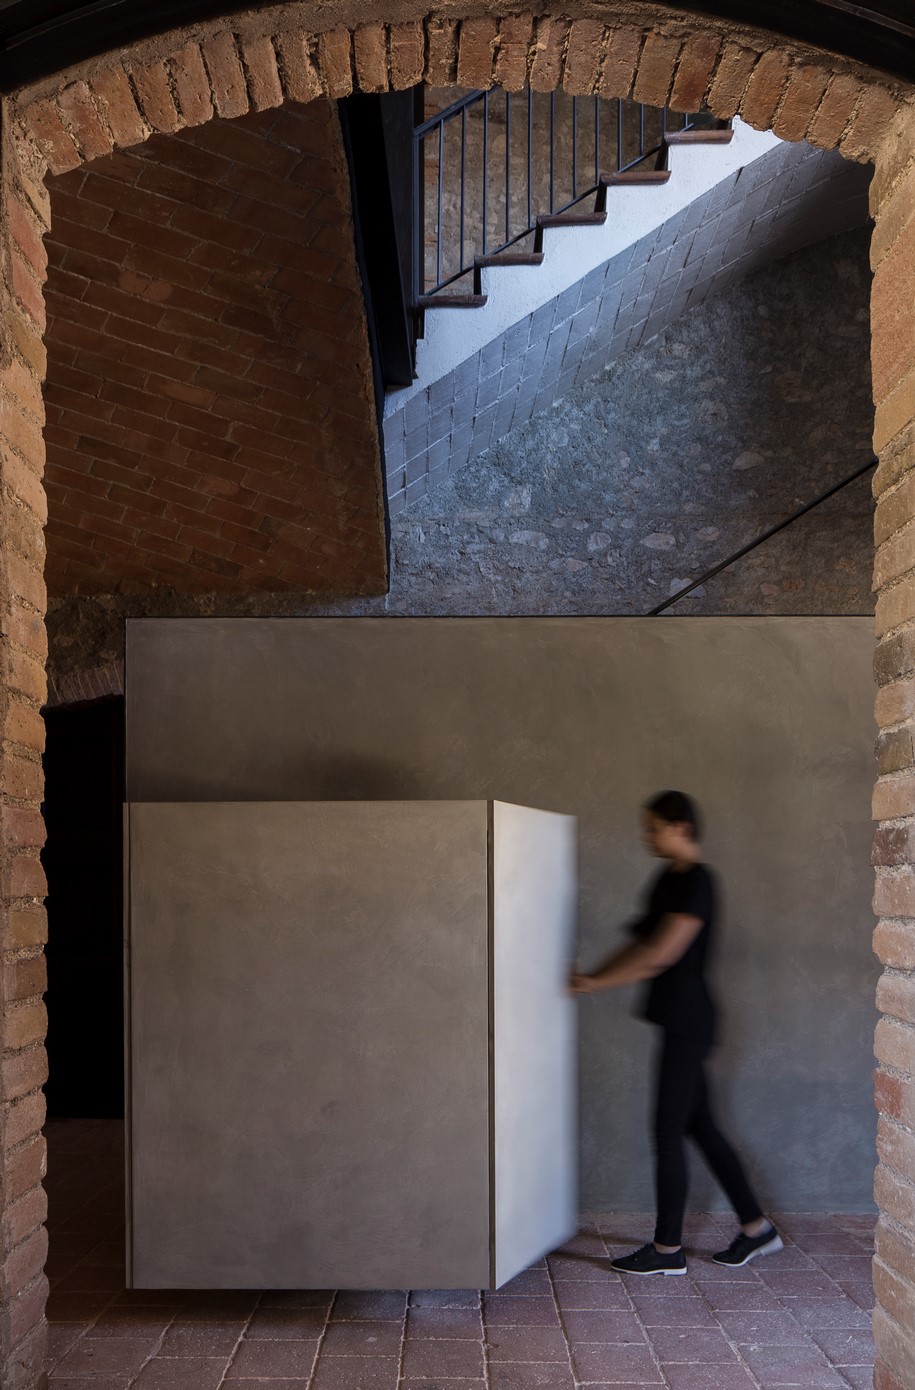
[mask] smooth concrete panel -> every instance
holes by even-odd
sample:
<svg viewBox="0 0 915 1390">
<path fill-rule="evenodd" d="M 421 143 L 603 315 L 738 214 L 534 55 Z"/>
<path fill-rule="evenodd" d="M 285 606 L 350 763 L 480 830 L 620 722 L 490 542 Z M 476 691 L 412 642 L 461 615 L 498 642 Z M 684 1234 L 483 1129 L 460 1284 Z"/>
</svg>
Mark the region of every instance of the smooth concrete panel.
<svg viewBox="0 0 915 1390">
<path fill-rule="evenodd" d="M 130 807 L 130 917 L 133 1281 L 134 1287 L 486 1287 L 489 1283 L 489 1219 L 487 807 L 483 804 L 143 804 Z"/>
<path fill-rule="evenodd" d="M 574 958 L 577 897 L 575 818 L 497 802 L 493 806 L 493 967 L 494 1199 L 495 1284 L 500 1285 L 570 1238 L 578 1229 L 578 1175 L 576 1005 L 567 992 L 570 959 Z"/>
<path fill-rule="evenodd" d="M 875 1124 L 872 1098 L 875 964 L 871 951 L 870 797 L 873 783 L 873 624 L 868 618 L 346 619 L 147 619 L 128 624 L 128 776 L 132 799 L 497 799 L 576 815 L 579 823 L 581 964 L 594 963 L 616 945 L 654 866 L 641 845 L 638 809 L 645 797 L 668 785 L 694 792 L 707 815 L 706 853 L 722 878 L 723 908 L 716 975 L 725 1017 L 715 1076 L 724 1117 L 768 1205 L 786 1210 L 870 1208 Z M 631 1016 L 632 990 L 580 1000 L 582 1201 L 588 1208 L 646 1210 L 652 1205 L 647 1080 L 654 1030 Z M 696 1161 L 692 1199 L 696 1205 L 722 1201 Z"/>
</svg>

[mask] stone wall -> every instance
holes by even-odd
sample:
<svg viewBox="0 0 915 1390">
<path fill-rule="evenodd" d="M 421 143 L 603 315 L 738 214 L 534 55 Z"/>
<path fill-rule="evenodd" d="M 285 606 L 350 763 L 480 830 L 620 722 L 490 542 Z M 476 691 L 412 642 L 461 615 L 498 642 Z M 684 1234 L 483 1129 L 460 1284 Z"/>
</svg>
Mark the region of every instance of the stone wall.
<svg viewBox="0 0 915 1390">
<path fill-rule="evenodd" d="M 391 587 L 386 611 L 405 614 L 643 613 L 868 461 L 872 454 L 873 411 L 868 363 L 868 232 L 845 232 L 769 266 L 682 316 L 643 347 L 626 353 L 394 518 Z M 674 613 L 872 613 L 871 479 L 865 477 L 675 607 Z"/>
<path fill-rule="evenodd" d="M 608 360 L 655 337 L 665 326 L 758 267 L 808 243 L 866 223 L 869 170 L 806 144 L 782 142 L 729 174 L 577 280 L 526 312 L 425 388 L 390 392 L 386 401 L 385 462 L 390 512 L 393 516 L 568 393 L 570 389 L 592 378 Z M 440 310 L 437 333 L 460 343 L 462 331 L 484 326 L 465 323 L 468 317 L 489 315 L 491 304 L 484 308 Z M 580 265 L 574 231 L 566 229 L 550 234 L 567 239 L 562 267 Z M 542 269 L 525 268 L 519 272 L 534 286 Z M 610 210 L 616 227 L 626 225 L 623 212 Z M 514 272 L 495 269 L 486 273 L 500 277 Z"/>
</svg>

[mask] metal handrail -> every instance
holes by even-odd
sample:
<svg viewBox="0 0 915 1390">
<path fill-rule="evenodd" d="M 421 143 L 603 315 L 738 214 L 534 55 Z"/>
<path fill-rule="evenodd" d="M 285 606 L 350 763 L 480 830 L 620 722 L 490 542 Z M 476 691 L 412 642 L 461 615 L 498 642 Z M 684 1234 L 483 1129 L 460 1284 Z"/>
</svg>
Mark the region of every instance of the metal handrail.
<svg viewBox="0 0 915 1390">
<path fill-rule="evenodd" d="M 602 174 L 625 172 L 662 153 L 667 129 L 682 131 L 694 127 L 696 113 L 680 114 L 661 108 L 661 141 L 646 148 L 646 108 L 644 104 L 616 99 L 616 146 L 609 164 L 601 129 L 602 108 L 613 104 L 599 97 L 558 97 L 568 103 L 571 123 L 571 197 L 557 205 L 556 117 L 557 93 L 549 92 L 548 207 L 535 207 L 534 111 L 535 93 L 529 88 L 519 95 L 505 92 L 504 235 L 495 246 L 489 243 L 490 185 L 490 91 L 472 91 L 416 126 L 413 133 L 413 162 L 415 234 L 415 300 L 444 289 L 471 271 L 476 257 L 499 254 L 534 232 L 539 214 L 562 214 L 600 189 Z M 443 274 L 445 171 L 445 129 L 460 123 L 459 214 L 455 238 L 458 245 L 458 268 Z M 467 113 L 482 106 L 482 170 L 480 234 L 472 246 L 467 227 Z M 526 218 L 523 227 L 512 226 L 512 113 L 519 103 L 526 108 Z M 426 142 L 429 138 L 437 141 L 437 185 L 435 199 L 435 274 L 432 286 L 426 283 Z M 590 103 L 593 108 L 593 179 L 580 189 L 579 111 Z M 624 163 L 624 120 L 627 115 L 637 118 L 638 154 Z"/>
</svg>

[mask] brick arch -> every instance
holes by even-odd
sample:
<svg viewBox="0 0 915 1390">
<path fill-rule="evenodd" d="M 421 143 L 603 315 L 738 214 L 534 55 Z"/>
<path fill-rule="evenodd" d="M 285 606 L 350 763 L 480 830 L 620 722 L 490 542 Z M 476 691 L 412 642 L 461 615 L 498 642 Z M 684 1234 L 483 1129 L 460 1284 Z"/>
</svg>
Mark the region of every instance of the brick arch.
<svg viewBox="0 0 915 1390">
<path fill-rule="evenodd" d="M 626 24 L 603 17 L 569 17 L 523 13 L 500 17 L 480 12 L 463 19 L 426 15 L 407 22 L 339 24 L 331 30 L 309 25 L 300 5 L 216 20 L 139 44 L 125 54 L 109 54 L 21 90 L 12 97 L 8 111 L 26 139 L 34 141 L 53 174 L 141 141 L 154 132 L 168 133 L 209 120 L 214 114 L 227 118 L 293 101 L 404 89 L 419 83 L 485 88 L 497 84 L 514 92 L 529 83 L 536 90 L 625 97 L 687 111 L 705 100 L 717 117 L 739 116 L 758 129 L 772 128 L 784 139 L 807 141 L 855 160 L 872 160 L 897 110 L 915 94 L 903 84 L 843 58 L 755 30 L 702 19 L 642 3 L 628 11 Z M 364 11 L 359 0 L 334 8 Z"/>
<path fill-rule="evenodd" d="M 43 489 L 44 235 L 51 222 L 45 176 L 180 129 L 294 102 L 429 84 L 595 92 L 688 109 L 704 100 L 715 113 L 876 164 L 871 206 L 875 214 L 873 324 L 878 504 L 876 525 L 878 778 L 874 807 L 878 955 L 886 968 L 877 998 L 884 1015 L 877 1032 L 881 1231 L 875 1274 L 878 1390 L 915 1390 L 915 1015 L 915 307 L 915 118 L 912 88 L 838 56 L 749 28 L 636 2 L 617 20 L 602 3 L 554 4 L 548 13 L 497 15 L 503 4 L 468 4 L 465 16 L 429 14 L 412 0 L 398 0 L 398 23 L 364 22 L 365 0 L 337 0 L 332 28 L 320 26 L 317 4 L 298 3 L 222 18 L 93 59 L 6 97 L 2 123 L 3 198 L 0 202 L 0 529 L 0 718 L 3 728 L 0 786 L 0 927 L 3 1054 L 0 1060 L 0 1381 L 11 1390 L 34 1390 L 43 1385 L 45 1277 L 43 1105 L 45 1009 L 40 996 L 45 884 L 38 856 L 43 841 L 40 708 L 47 699 L 43 525 L 48 517 Z"/>
</svg>

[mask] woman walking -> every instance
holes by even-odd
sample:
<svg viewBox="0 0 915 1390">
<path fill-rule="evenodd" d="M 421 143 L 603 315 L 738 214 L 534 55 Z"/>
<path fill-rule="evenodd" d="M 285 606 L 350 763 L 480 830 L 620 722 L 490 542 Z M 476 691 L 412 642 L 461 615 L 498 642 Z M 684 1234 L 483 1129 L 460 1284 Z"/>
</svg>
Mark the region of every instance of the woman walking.
<svg viewBox="0 0 915 1390">
<path fill-rule="evenodd" d="M 681 1241 L 688 1186 L 685 1137 L 694 1141 L 735 1210 L 741 1228 L 727 1249 L 712 1256 L 717 1263 L 735 1267 L 782 1248 L 781 1238 L 761 1210 L 736 1153 L 716 1124 L 710 1102 L 704 1063 L 716 1039 L 716 1008 L 704 976 L 716 925 L 715 880 L 702 858 L 697 808 L 689 796 L 666 790 L 644 807 L 644 838 L 649 851 L 667 863 L 650 888 L 645 913 L 630 929 L 634 939 L 591 974 L 573 973 L 569 986 L 574 994 L 586 994 L 639 981 L 648 981 L 639 1013 L 662 1030 L 655 1074 L 654 1110 L 657 1216 L 654 1242 L 612 1262 L 613 1269 L 634 1274 L 682 1275 L 687 1271 Z"/>
</svg>

